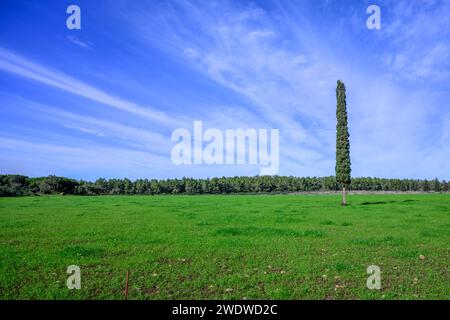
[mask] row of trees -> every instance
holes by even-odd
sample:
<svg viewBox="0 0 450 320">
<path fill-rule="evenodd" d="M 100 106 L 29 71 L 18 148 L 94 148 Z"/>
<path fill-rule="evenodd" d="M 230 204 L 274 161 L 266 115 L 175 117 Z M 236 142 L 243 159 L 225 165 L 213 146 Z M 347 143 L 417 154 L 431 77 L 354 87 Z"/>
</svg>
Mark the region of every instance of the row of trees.
<svg viewBox="0 0 450 320">
<path fill-rule="evenodd" d="M 63 177 L 51 176 L 39 178 L 30 178 L 19 175 L 0 175 L 0 196 L 18 196 L 38 194 L 66 194 L 89 195 L 120 194 L 143 194 L 147 195 L 162 194 L 213 194 L 236 193 L 278 193 L 316 191 L 340 191 L 342 187 L 333 176 L 323 177 L 264 176 L 246 177 L 227 177 L 207 179 L 196 179 L 190 178 L 158 180 L 154 179 L 140 179 L 133 181 L 126 179 L 105 179 L 101 178 L 93 182 L 69 179 Z M 447 192 L 449 188 L 449 182 L 436 180 L 394 179 L 369 178 L 353 178 L 347 187 L 351 190 L 380 191 L 424 191 Z"/>
<path fill-rule="evenodd" d="M 20 196 L 38 194 L 48 194 L 59 193 L 76 194 L 77 189 L 81 183 L 75 180 L 62 177 L 53 176 L 34 178 L 30 178 L 26 176 L 18 175 L 0 175 L 0 196 Z"/>
</svg>

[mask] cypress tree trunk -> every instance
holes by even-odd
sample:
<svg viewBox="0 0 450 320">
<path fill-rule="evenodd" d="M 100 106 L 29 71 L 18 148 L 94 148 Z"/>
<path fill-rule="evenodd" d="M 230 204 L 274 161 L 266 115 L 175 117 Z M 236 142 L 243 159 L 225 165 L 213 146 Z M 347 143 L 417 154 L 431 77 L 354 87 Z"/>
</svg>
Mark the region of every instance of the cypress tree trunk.
<svg viewBox="0 0 450 320">
<path fill-rule="evenodd" d="M 336 180 L 342 187 L 342 205 L 346 206 L 346 188 L 350 185 L 351 179 L 350 143 L 349 141 L 348 126 L 346 103 L 346 91 L 344 83 L 340 80 L 337 83 L 336 93 L 337 103 L 337 109 L 336 114 L 337 118 L 336 133 Z"/>
<path fill-rule="evenodd" d="M 345 206 L 346 206 L 347 202 L 346 201 L 346 189 L 347 188 L 343 187 L 342 196 L 342 205 Z"/>
</svg>

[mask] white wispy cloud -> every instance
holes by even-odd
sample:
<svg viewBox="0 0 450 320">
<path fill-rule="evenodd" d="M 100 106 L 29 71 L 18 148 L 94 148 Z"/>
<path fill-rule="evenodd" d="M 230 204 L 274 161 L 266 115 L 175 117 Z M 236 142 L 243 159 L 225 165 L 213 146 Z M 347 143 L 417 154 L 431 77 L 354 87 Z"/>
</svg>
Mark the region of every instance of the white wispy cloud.
<svg viewBox="0 0 450 320">
<path fill-rule="evenodd" d="M 79 114 L 36 102 L 20 97 L 0 95 L 5 103 L 12 106 L 12 110 L 19 108 L 24 111 L 24 116 L 34 121 L 43 120 L 51 122 L 55 126 L 60 126 L 91 134 L 100 137 L 107 137 L 124 142 L 136 149 L 161 155 L 166 155 L 170 154 L 171 145 L 170 136 L 166 135 L 146 129 L 120 123 L 116 121 Z"/>
<path fill-rule="evenodd" d="M 72 35 L 68 35 L 66 38 L 72 43 L 85 49 L 93 48 L 92 47 L 92 42 L 88 41 L 83 41 L 78 38 L 77 37 Z"/>
<path fill-rule="evenodd" d="M 450 36 L 450 20 L 445 12 L 450 12 L 450 1 L 439 1 L 425 0 L 423 1 L 384 1 L 386 16 L 384 33 L 380 37 L 385 42 L 386 48 L 381 58 L 394 72 L 396 77 L 412 81 L 425 79 L 436 81 L 448 80 L 450 76 L 449 68 L 450 52 L 450 45 L 447 40 Z"/>
<path fill-rule="evenodd" d="M 46 175 L 50 173 L 54 174 L 65 175 L 69 172 L 74 173 L 71 175 L 81 175 L 87 170 L 93 172 L 97 172 L 99 176 L 140 178 L 146 176 L 150 177 L 155 176 L 159 169 L 167 165 L 168 158 L 150 154 L 146 152 L 136 151 L 120 148 L 92 146 L 79 146 L 75 147 L 58 144 L 29 141 L 0 137 L 0 144 L 3 151 L 0 157 L 0 162 L 2 165 L 2 173 L 14 173 L 19 172 L 33 176 Z M 170 168 L 166 168 L 166 173 L 170 175 Z"/>
<path fill-rule="evenodd" d="M 134 24 L 139 35 L 151 43 L 171 52 L 178 51 L 187 55 L 197 70 L 227 88 L 250 99 L 255 106 L 253 113 L 259 117 L 259 121 L 281 129 L 281 133 L 290 143 L 303 144 L 319 149 L 327 149 L 332 140 L 318 140 L 315 128 L 307 127 L 310 123 L 302 121 L 301 115 L 312 117 L 317 124 L 331 123 L 334 116 L 332 99 L 334 94 L 332 88 L 337 78 L 333 77 L 331 81 L 329 75 L 334 68 L 327 64 L 312 63 L 314 59 L 308 64 L 308 53 L 300 46 L 289 49 L 279 45 L 281 32 L 272 26 L 270 19 L 264 11 L 256 7 L 251 7 L 238 11 L 226 5 L 217 10 L 208 11 L 208 5 L 204 11 L 191 3 L 183 3 L 172 11 L 161 13 L 166 21 L 165 28 L 161 33 L 163 38 L 152 39 L 147 31 L 148 26 L 140 24 L 144 20 L 148 20 L 151 13 L 143 9 L 141 17 L 131 16 L 130 23 Z M 194 25 L 203 26 L 201 33 L 196 34 L 184 32 Z M 191 18 L 183 21 L 176 16 L 182 11 Z M 310 88 L 319 88 L 319 98 Z M 223 16 L 220 12 L 226 12 Z"/>
<path fill-rule="evenodd" d="M 123 111 L 145 117 L 151 120 L 155 121 L 159 124 L 169 126 L 179 126 L 185 123 L 174 116 L 169 115 L 152 107 L 142 106 L 131 101 L 115 96 L 60 72 L 58 72 L 40 65 L 8 50 L 0 47 L 0 69 L 24 77 L 34 80 L 39 82 L 80 96 Z"/>
<path fill-rule="evenodd" d="M 84 133 L 92 134 L 101 137 L 105 137 L 106 135 L 106 134 L 96 129 L 83 127 L 76 126 L 70 125 L 65 125 L 66 128 L 73 129 L 80 131 Z"/>
</svg>

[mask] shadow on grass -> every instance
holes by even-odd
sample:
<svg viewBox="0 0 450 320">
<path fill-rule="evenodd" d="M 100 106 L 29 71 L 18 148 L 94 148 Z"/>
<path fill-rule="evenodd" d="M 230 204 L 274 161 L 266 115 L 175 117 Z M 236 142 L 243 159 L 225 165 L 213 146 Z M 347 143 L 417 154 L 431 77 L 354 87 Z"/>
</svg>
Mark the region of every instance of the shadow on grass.
<svg viewBox="0 0 450 320">
<path fill-rule="evenodd" d="M 408 199 L 407 200 L 399 201 L 390 200 L 392 201 L 385 201 L 369 202 L 364 202 L 360 204 L 362 205 L 374 205 L 381 204 L 394 203 L 398 202 L 396 203 L 414 202 L 418 200 L 414 200 Z"/>
</svg>

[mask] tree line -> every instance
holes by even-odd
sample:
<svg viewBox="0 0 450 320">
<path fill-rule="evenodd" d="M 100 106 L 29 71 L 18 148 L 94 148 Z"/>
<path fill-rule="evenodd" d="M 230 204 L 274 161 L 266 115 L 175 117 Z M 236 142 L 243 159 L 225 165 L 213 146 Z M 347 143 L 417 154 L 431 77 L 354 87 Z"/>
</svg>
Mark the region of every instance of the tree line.
<svg viewBox="0 0 450 320">
<path fill-rule="evenodd" d="M 241 193 L 279 193 L 325 191 L 335 191 L 343 189 L 334 176 L 322 177 L 265 176 L 246 177 L 247 176 L 200 179 L 189 178 L 175 179 L 138 179 L 133 181 L 129 179 L 108 179 L 100 178 L 93 182 L 82 180 L 77 180 L 51 175 L 47 177 L 31 178 L 20 175 L 0 175 L 0 196 L 19 196 L 49 194 L 100 195 L 131 195 L 136 194 L 147 195 L 170 194 L 218 194 Z M 362 177 L 360 178 L 352 178 L 348 186 L 349 190 L 373 191 L 420 191 L 449 192 L 449 182 L 436 179 L 432 180 L 404 179 L 393 179 Z"/>
</svg>

